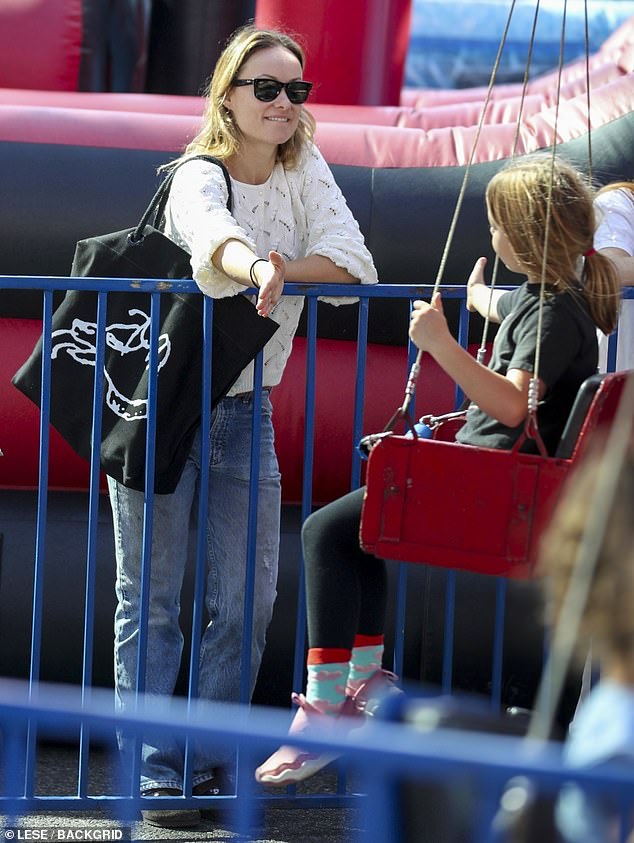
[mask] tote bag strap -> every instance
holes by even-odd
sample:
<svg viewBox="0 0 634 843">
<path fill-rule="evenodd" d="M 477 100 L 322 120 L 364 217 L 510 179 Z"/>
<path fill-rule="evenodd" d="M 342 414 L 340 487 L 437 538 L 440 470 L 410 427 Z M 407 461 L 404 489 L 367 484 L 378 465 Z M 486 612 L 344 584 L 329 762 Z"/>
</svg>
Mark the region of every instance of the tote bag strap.
<svg viewBox="0 0 634 843">
<path fill-rule="evenodd" d="M 213 156 L 203 154 L 185 158 L 176 164 L 167 174 L 152 198 L 139 223 L 130 236 L 131 242 L 137 242 L 142 239 L 144 230 L 147 225 L 157 226 L 163 215 L 174 175 L 177 169 L 190 161 L 200 159 L 216 164 L 222 171 L 228 191 L 227 209 L 231 212 L 232 208 L 232 191 L 229 173 L 223 162 L 219 159 Z"/>
</svg>

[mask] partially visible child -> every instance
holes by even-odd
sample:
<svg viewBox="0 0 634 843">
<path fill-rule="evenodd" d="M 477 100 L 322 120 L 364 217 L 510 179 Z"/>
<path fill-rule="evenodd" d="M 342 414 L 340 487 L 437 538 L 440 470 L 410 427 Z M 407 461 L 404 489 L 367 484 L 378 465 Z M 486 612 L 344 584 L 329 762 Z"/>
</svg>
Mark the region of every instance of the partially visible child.
<svg viewBox="0 0 634 843">
<path fill-rule="evenodd" d="M 632 442 L 626 460 L 613 468 L 620 473 L 605 535 L 601 543 L 587 602 L 582 614 L 578 645 L 579 657 L 584 660 L 590 644 L 600 666 L 600 679 L 581 706 L 572 726 L 564 751 L 565 761 L 572 767 L 596 766 L 609 761 L 622 760 L 634 764 L 634 444 Z M 543 541 L 540 566 L 554 621 L 558 615 L 569 584 L 590 511 L 597 503 L 595 494 L 600 457 L 595 454 L 584 462 L 571 478 Z M 566 843 L 607 843 L 616 839 L 616 821 L 600 800 L 586 798 L 578 787 L 568 786 L 560 796 L 556 811 L 558 829 Z"/>
<path fill-rule="evenodd" d="M 494 176 L 487 188 L 486 201 L 494 250 L 509 268 L 528 277 L 516 291 L 497 291 L 492 298 L 493 318 L 501 322 L 488 368 L 478 362 L 451 336 L 439 294 L 430 303 L 415 301 L 409 334 L 418 347 L 429 352 L 472 400 L 459 439 L 461 443 L 510 450 L 523 434 L 527 414 L 529 385 L 534 371 L 539 326 L 541 322 L 538 427 L 548 450 L 555 449 L 577 392 L 585 379 L 597 371 L 597 326 L 609 333 L 615 326 L 619 299 L 618 282 L 611 262 L 592 248 L 595 223 L 591 191 L 582 177 L 570 165 L 547 154 L 519 160 Z M 352 729 L 369 698 L 387 683 L 382 667 L 387 586 L 386 563 L 359 548 L 359 530 L 364 489 L 358 489 L 313 513 L 304 524 L 302 534 L 305 567 L 309 649 L 307 661 L 307 695 L 292 695 L 299 708 L 290 731 L 297 735 L 311 722 L 327 726 L 338 716 Z M 324 767 L 333 756 L 312 754 L 290 745 L 282 747 L 256 770 L 256 780 L 269 784 L 289 784 L 305 779 Z M 484 283 L 485 258 L 479 258 L 468 282 L 468 307 L 486 314 L 491 293 Z M 545 273 L 545 298 L 542 319 L 539 312 L 542 269 Z M 522 447 L 531 448 L 535 443 L 529 438 Z"/>
</svg>

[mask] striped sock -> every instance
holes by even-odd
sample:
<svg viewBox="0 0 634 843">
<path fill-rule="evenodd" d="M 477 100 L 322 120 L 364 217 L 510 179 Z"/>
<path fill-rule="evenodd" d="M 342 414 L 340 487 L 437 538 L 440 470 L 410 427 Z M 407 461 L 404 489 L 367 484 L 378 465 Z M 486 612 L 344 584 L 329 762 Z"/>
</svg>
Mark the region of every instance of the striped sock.
<svg viewBox="0 0 634 843">
<path fill-rule="evenodd" d="M 376 671 L 381 669 L 384 649 L 384 635 L 375 636 L 357 635 L 355 639 L 350 661 L 350 668 L 347 685 L 348 691 L 353 693 L 371 677 Z"/>
<path fill-rule="evenodd" d="M 349 669 L 350 650 L 327 648 L 312 648 L 308 651 L 306 700 L 325 714 L 337 715 L 345 698 L 345 692 Z"/>
</svg>

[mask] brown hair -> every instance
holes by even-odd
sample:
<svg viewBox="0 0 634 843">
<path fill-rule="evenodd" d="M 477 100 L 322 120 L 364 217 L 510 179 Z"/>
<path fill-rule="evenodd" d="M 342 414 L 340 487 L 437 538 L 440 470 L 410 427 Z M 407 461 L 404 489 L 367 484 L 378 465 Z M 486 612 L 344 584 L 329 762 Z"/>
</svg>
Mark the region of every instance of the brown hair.
<svg viewBox="0 0 634 843">
<path fill-rule="evenodd" d="M 231 114 L 224 104 L 224 98 L 243 65 L 255 51 L 280 46 L 291 52 L 298 60 L 303 70 L 305 63 L 305 56 L 301 47 L 290 35 L 274 30 L 258 29 L 249 24 L 235 31 L 227 43 L 217 62 L 206 92 L 206 105 L 201 129 L 195 138 L 188 144 L 182 157 L 203 153 L 213 155 L 223 160 L 229 158 L 239 151 L 241 139 L 240 130 L 234 122 Z M 297 165 L 303 149 L 312 139 L 315 129 L 314 117 L 302 106 L 298 126 L 292 137 L 278 148 L 277 159 L 289 170 Z"/>
<path fill-rule="evenodd" d="M 593 578 L 580 628 L 579 655 L 585 656 L 590 638 L 600 654 L 610 657 L 631 659 L 634 653 L 634 444 L 632 442 L 623 464 L 614 468 L 619 474 L 616 491 L 604 537 L 600 547 Z M 596 505 L 595 494 L 598 470 L 603 456 L 598 449 L 587 457 L 568 479 L 562 496 L 548 528 L 542 536 L 538 572 L 548 578 L 546 584 L 554 620 L 558 617 L 575 564 L 590 510 Z"/>
<path fill-rule="evenodd" d="M 514 252 L 529 277 L 540 280 L 542 276 L 542 266 L 545 256 L 544 277 L 553 293 L 572 291 L 585 297 L 594 323 L 605 333 L 610 333 L 616 326 L 621 293 L 617 275 L 612 263 L 604 256 L 593 251 L 593 236 L 596 228 L 592 189 L 581 173 L 557 156 L 543 153 L 517 159 L 494 175 L 487 187 L 486 199 L 489 212 L 496 225 L 505 233 Z M 578 275 L 579 259 L 585 255 L 580 286 Z"/>
</svg>

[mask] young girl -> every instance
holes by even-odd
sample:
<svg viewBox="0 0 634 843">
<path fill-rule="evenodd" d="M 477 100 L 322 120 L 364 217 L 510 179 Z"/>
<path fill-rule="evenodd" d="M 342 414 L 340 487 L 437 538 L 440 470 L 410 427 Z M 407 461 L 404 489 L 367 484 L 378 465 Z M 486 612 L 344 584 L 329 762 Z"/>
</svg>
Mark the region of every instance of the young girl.
<svg viewBox="0 0 634 843">
<path fill-rule="evenodd" d="M 516 290 L 493 293 L 492 317 L 500 322 L 489 367 L 481 366 L 450 334 L 439 293 L 429 303 L 415 301 L 409 334 L 418 347 L 427 350 L 472 400 L 458 440 L 463 443 L 510 450 L 522 433 L 527 412 L 528 389 L 535 362 L 539 301 L 543 265 L 545 288 L 540 350 L 538 423 L 544 443 L 553 450 L 581 383 L 597 369 L 596 326 L 609 333 L 615 325 L 619 296 L 618 283 L 610 261 L 592 250 L 595 225 L 591 192 L 581 176 L 566 163 L 546 155 L 523 159 L 498 173 L 487 186 L 486 199 L 494 250 L 511 270 L 525 274 L 528 280 Z M 309 648 L 307 663 L 308 680 L 306 695 L 292 695 L 299 708 L 289 731 L 297 735 L 312 721 L 328 726 L 337 717 L 351 729 L 361 724 L 357 715 L 372 697 L 391 681 L 381 668 L 386 604 L 386 563 L 361 550 L 358 536 L 364 489 L 359 489 L 321 508 L 307 519 L 301 531 L 305 564 Z M 332 760 L 332 756 L 311 753 L 285 745 L 255 771 L 258 782 L 285 785 L 308 778 Z M 468 282 L 468 308 L 486 314 L 491 293 L 482 280 L 486 259 L 479 258 Z M 543 251 L 548 222 L 548 249 Z M 531 448 L 534 443 L 529 438 L 522 447 Z"/>
</svg>

